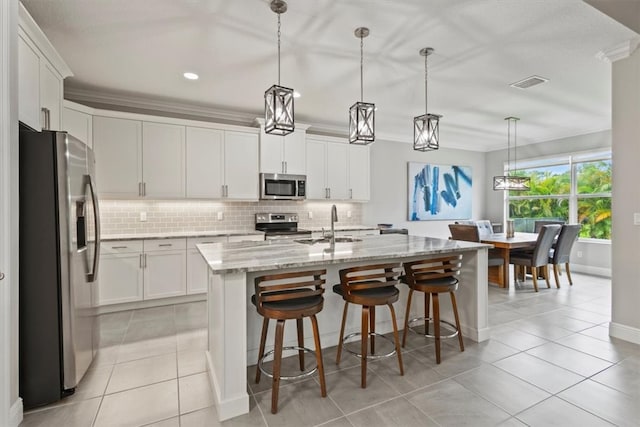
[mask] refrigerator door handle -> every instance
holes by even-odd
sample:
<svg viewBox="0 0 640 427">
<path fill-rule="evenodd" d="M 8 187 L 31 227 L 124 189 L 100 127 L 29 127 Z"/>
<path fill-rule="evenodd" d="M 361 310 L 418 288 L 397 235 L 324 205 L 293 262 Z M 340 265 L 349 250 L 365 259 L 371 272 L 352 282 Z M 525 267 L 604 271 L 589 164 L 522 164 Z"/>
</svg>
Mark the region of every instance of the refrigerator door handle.
<svg viewBox="0 0 640 427">
<path fill-rule="evenodd" d="M 101 237 L 99 215 L 99 210 L 98 201 L 92 176 L 87 174 L 88 179 L 88 183 L 91 195 L 92 201 L 95 233 L 94 252 L 92 271 L 88 275 L 88 282 L 93 282 L 97 280 L 98 269 L 99 267 L 100 245 Z"/>
</svg>

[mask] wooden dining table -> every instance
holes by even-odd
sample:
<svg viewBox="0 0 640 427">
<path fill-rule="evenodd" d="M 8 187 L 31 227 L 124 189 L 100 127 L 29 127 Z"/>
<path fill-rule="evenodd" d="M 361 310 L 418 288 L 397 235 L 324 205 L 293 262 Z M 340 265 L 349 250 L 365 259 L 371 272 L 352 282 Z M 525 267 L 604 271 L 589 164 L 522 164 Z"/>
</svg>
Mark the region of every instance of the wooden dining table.
<svg viewBox="0 0 640 427">
<path fill-rule="evenodd" d="M 482 243 L 492 244 L 500 253 L 504 261 L 503 267 L 503 282 L 500 287 L 508 288 L 510 283 L 509 271 L 510 269 L 510 249 L 527 248 L 534 248 L 538 237 L 538 233 L 532 233 L 516 232 L 513 237 L 508 238 L 505 233 L 496 233 L 486 236 L 480 238 Z"/>
</svg>

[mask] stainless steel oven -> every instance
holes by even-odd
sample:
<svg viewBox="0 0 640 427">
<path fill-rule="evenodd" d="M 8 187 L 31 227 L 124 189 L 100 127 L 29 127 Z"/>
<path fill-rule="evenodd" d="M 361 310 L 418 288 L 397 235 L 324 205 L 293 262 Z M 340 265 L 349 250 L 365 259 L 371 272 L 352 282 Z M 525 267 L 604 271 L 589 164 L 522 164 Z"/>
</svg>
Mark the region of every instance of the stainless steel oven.
<svg viewBox="0 0 640 427">
<path fill-rule="evenodd" d="M 260 198 L 264 200 L 304 200 L 306 197 L 306 175 L 274 174 L 260 173 Z"/>
<path fill-rule="evenodd" d="M 298 223 L 298 215 L 291 213 L 256 213 L 255 228 L 256 230 L 265 232 L 265 240 L 291 240 L 296 239 L 311 238 L 311 231 L 300 229 L 297 227 Z"/>
</svg>

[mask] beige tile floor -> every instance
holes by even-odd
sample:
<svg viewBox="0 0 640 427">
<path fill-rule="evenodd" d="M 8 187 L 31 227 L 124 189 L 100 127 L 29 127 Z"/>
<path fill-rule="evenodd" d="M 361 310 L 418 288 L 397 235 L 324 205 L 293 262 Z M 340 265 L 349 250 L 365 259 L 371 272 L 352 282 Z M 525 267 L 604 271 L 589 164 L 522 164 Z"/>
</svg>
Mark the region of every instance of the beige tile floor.
<svg viewBox="0 0 640 427">
<path fill-rule="evenodd" d="M 444 341 L 442 364 L 436 365 L 433 344 L 412 333 L 404 353 L 405 376 L 399 376 L 395 357 L 370 363 L 367 390 L 360 389 L 359 359 L 345 355 L 340 366 L 335 365 L 335 347 L 324 350 L 328 398 L 320 399 L 317 378 L 310 378 L 295 382 L 282 382 L 278 415 L 270 414 L 270 381 L 266 377 L 260 384 L 248 383 L 251 409 L 249 414 L 221 423 L 230 426 L 463 426 L 607 426 L 640 426 L 640 346 L 609 338 L 607 326 L 610 316 L 610 280 L 574 273 L 574 286 L 533 291 L 530 283 L 508 290 L 491 287 L 489 293 L 492 340 L 479 344 L 467 339 L 465 351 L 460 353 L 454 340 Z M 207 378 L 204 354 L 206 343 L 206 308 L 203 302 L 102 315 L 100 319 L 101 349 L 89 372 L 79 385 L 76 394 L 58 404 L 26 413 L 22 426 L 72 427 L 133 426 L 183 427 L 219 425 Z M 296 360 L 284 361 L 285 366 L 295 366 Z M 249 367 L 249 378 L 253 378 L 255 367 Z"/>
</svg>

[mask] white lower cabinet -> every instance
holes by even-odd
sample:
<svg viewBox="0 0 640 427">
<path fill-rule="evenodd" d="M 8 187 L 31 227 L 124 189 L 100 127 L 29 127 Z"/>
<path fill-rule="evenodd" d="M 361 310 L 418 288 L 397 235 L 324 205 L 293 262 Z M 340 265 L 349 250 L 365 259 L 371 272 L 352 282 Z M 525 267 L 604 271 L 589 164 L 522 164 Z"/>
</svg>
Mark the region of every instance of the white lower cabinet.
<svg viewBox="0 0 640 427">
<path fill-rule="evenodd" d="M 186 295 L 186 258 L 184 250 L 168 250 L 164 251 L 159 251 L 145 252 L 144 273 L 144 300 Z"/>
<path fill-rule="evenodd" d="M 204 259 L 196 247 L 197 244 L 218 243 L 223 243 L 227 241 L 227 237 L 207 237 L 203 238 L 187 238 L 187 279 L 186 288 L 187 294 L 191 294 L 206 293 L 207 289 L 207 284 L 208 266 Z"/>
<path fill-rule="evenodd" d="M 120 241 L 102 243 L 98 279 L 98 305 L 105 305 L 139 301 L 143 300 L 143 264 L 142 241 Z"/>
</svg>

